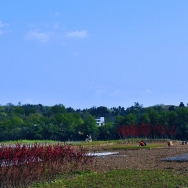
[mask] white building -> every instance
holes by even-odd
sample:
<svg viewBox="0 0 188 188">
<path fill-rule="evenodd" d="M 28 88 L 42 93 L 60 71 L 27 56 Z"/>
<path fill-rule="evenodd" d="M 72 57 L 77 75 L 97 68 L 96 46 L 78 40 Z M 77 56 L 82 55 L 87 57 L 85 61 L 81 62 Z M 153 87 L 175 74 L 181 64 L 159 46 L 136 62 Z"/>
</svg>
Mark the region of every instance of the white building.
<svg viewBox="0 0 188 188">
<path fill-rule="evenodd" d="M 105 124 L 104 120 L 104 117 L 100 117 L 99 119 L 96 119 L 97 125 L 100 126 L 104 125 Z"/>
</svg>

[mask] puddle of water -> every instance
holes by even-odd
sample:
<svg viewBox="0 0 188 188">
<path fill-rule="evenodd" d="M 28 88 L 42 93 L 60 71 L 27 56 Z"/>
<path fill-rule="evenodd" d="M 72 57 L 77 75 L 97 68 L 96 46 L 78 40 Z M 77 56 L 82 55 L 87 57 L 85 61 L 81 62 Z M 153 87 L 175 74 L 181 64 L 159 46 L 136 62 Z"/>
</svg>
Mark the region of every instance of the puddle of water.
<svg viewBox="0 0 188 188">
<path fill-rule="evenodd" d="M 187 154 L 179 155 L 180 156 L 169 157 L 161 160 L 170 161 L 188 161 L 188 153 Z"/>
<path fill-rule="evenodd" d="M 101 152 L 95 153 L 97 152 L 93 153 L 89 153 L 86 155 L 91 156 L 96 156 L 100 157 L 105 156 L 118 154 L 120 152 Z"/>
</svg>

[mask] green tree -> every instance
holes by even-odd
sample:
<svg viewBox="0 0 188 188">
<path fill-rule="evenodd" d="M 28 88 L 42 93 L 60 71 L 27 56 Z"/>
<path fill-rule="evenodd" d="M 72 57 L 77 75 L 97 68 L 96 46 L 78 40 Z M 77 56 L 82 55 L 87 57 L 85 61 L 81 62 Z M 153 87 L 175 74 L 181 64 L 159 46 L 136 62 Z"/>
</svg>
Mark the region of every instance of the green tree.
<svg viewBox="0 0 188 188">
<path fill-rule="evenodd" d="M 4 112 L 0 112 L 0 120 L 4 120 L 8 118 L 8 117 L 7 113 Z"/>
<path fill-rule="evenodd" d="M 126 124 L 125 117 L 123 116 L 117 116 L 115 122 L 116 127 L 118 127 L 124 124 Z"/>
<path fill-rule="evenodd" d="M 188 109 L 186 108 L 180 108 L 177 110 L 178 118 L 178 127 L 177 127 L 179 135 L 182 139 L 186 139 L 188 135 Z"/>
<path fill-rule="evenodd" d="M 60 104 L 56 105 L 54 105 L 51 109 L 52 114 L 59 114 L 66 113 L 66 109 L 64 105 Z"/>
<path fill-rule="evenodd" d="M 83 118 L 84 124 L 83 124 L 79 126 L 79 130 L 82 134 L 81 138 L 84 139 L 88 136 L 86 135 L 92 135 L 93 139 L 96 139 L 98 136 L 98 128 L 95 118 L 93 116 L 89 114 L 85 114 L 85 116 Z"/>
<path fill-rule="evenodd" d="M 25 116 L 29 116 L 30 114 L 37 113 L 37 110 L 35 106 L 33 105 L 28 104 L 21 106 L 24 108 Z"/>
<path fill-rule="evenodd" d="M 116 127 L 123 125 L 133 125 L 137 124 L 137 119 L 136 115 L 135 115 L 131 113 L 125 116 L 117 116 L 116 121 L 115 120 Z"/>
<path fill-rule="evenodd" d="M 139 124 L 150 124 L 150 118 L 148 114 L 147 113 L 143 113 L 140 117 L 139 120 Z"/>
<path fill-rule="evenodd" d="M 133 125 L 137 124 L 137 119 L 136 115 L 135 115 L 131 113 L 129 114 L 126 116 L 125 115 L 124 121 L 126 125 Z"/>
<path fill-rule="evenodd" d="M 175 110 L 175 106 L 173 105 L 172 104 L 169 108 L 169 111 L 174 111 Z"/>
<path fill-rule="evenodd" d="M 169 111 L 168 113 L 167 111 L 168 119 L 168 124 L 170 127 L 173 126 L 177 126 L 178 122 L 178 115 L 176 111 Z"/>
<path fill-rule="evenodd" d="M 63 140 L 69 140 L 67 139 L 75 140 L 78 136 L 78 127 L 84 123 L 79 114 L 75 113 L 67 113 L 63 114 L 56 114 L 54 117 L 54 124 L 58 124 L 57 125 L 59 128 L 59 133 L 58 137 Z"/>
<path fill-rule="evenodd" d="M 160 113 L 159 114 L 159 123 L 163 125 L 164 126 L 168 126 L 169 119 L 168 114 L 167 112 L 162 112 Z"/>
<path fill-rule="evenodd" d="M 153 125 L 157 125 L 159 122 L 159 113 L 155 110 L 151 108 L 150 110 L 149 108 L 149 113 L 148 114 L 150 119 L 150 123 Z"/>
<path fill-rule="evenodd" d="M 182 102 L 181 101 L 179 107 L 185 107 L 184 103 Z"/>
<path fill-rule="evenodd" d="M 99 127 L 99 139 L 102 140 L 108 140 L 113 139 L 115 138 L 115 134 L 113 133 L 115 133 L 114 128 L 114 126 L 112 122 L 107 122 L 109 123 L 106 123 L 103 125 Z"/>
<path fill-rule="evenodd" d="M 45 117 L 42 115 L 38 113 L 31 113 L 30 115 L 25 118 L 24 129 L 23 127 L 23 132 L 25 132 L 26 136 L 27 137 L 29 138 L 27 139 L 43 139 L 44 137 L 44 132 L 46 117 Z"/>
<path fill-rule="evenodd" d="M 15 106 L 14 111 L 17 116 L 23 116 L 25 114 L 24 109 L 22 106 Z"/>
<path fill-rule="evenodd" d="M 17 117 L 12 117 L 8 120 L 4 121 L 4 124 L 7 135 L 9 139 L 13 140 L 18 139 L 21 131 L 21 127 L 23 126 L 24 122 L 21 118 Z"/>
<path fill-rule="evenodd" d="M 25 118 L 25 121 L 28 122 L 32 122 L 34 124 L 43 124 L 45 119 L 46 118 L 42 115 L 38 113 L 35 113 L 31 114 Z"/>
</svg>

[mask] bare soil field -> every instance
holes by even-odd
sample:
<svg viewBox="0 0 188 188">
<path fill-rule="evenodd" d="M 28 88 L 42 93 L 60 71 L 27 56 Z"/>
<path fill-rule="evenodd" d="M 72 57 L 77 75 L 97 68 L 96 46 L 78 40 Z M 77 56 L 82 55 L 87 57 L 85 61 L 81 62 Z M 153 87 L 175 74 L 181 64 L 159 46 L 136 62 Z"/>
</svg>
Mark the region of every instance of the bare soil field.
<svg viewBox="0 0 188 188">
<path fill-rule="evenodd" d="M 164 158 L 177 156 L 188 153 L 188 145 L 177 145 L 173 146 L 166 146 L 161 148 L 149 149 L 144 149 L 144 147 L 140 147 L 140 149 L 132 150 L 124 150 L 115 150 L 120 153 L 117 155 L 112 155 L 101 157 L 95 157 L 94 164 L 92 168 L 92 170 L 99 172 L 103 172 L 111 170 L 120 169 L 127 169 L 125 168 L 134 169 L 143 169 L 147 170 L 162 169 L 166 169 L 179 171 L 183 173 L 188 173 L 188 161 L 165 161 L 161 159 L 165 159 Z"/>
</svg>

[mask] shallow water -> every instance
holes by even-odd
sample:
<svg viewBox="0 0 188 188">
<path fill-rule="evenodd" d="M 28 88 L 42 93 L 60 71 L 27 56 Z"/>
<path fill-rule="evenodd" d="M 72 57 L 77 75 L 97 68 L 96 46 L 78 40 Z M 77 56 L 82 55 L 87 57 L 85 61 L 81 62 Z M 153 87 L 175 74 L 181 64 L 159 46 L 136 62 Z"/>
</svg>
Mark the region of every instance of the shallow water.
<svg viewBox="0 0 188 188">
<path fill-rule="evenodd" d="M 89 153 L 86 155 L 91 156 L 96 156 L 100 157 L 105 156 L 118 154 L 120 152 L 96 152 L 98 153 L 94 152 L 96 153 Z"/>
<path fill-rule="evenodd" d="M 178 156 L 170 157 L 163 159 L 161 160 L 170 161 L 188 161 L 188 152 L 187 154 L 183 154 Z"/>
</svg>

